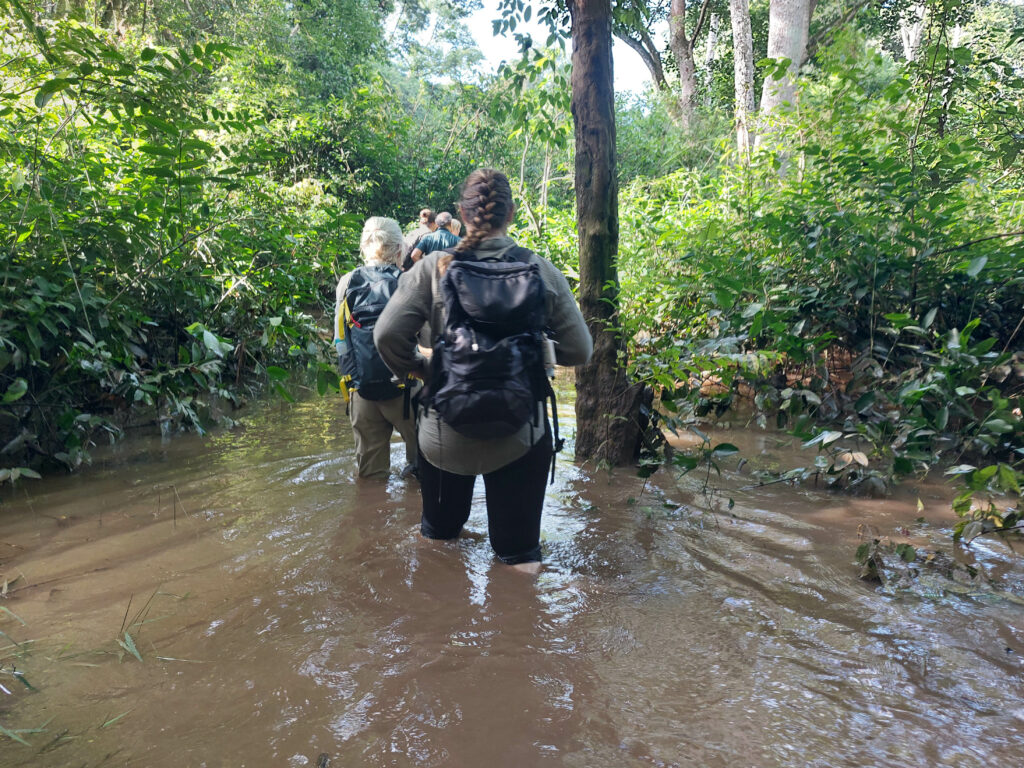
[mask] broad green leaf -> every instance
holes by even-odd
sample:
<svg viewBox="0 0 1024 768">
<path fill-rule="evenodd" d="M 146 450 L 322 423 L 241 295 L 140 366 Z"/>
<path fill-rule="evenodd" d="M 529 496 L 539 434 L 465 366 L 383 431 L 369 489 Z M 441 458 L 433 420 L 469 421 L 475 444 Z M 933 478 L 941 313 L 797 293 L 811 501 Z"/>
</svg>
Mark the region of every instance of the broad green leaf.
<svg viewBox="0 0 1024 768">
<path fill-rule="evenodd" d="M 160 145 L 144 144 L 139 147 L 139 150 L 148 154 L 166 157 L 174 159 L 178 157 L 178 149 Z"/>
<path fill-rule="evenodd" d="M 971 261 L 966 271 L 968 276 L 973 277 L 979 274 L 988 261 L 988 257 L 984 256 L 975 258 Z"/>
<path fill-rule="evenodd" d="M 288 379 L 289 375 L 288 371 L 278 366 L 267 366 L 267 374 L 271 381 L 282 381 Z"/>
<path fill-rule="evenodd" d="M 289 403 L 294 403 L 295 399 L 279 381 L 273 382 L 273 387 L 278 394 Z"/>
<path fill-rule="evenodd" d="M 222 357 L 224 353 L 221 342 L 219 340 L 211 331 L 203 329 L 203 341 L 206 348 L 217 356 Z"/>
<path fill-rule="evenodd" d="M 34 101 L 36 105 L 39 109 L 43 109 L 48 103 L 53 95 L 64 89 L 72 82 L 66 78 L 55 78 L 46 82 L 40 87 L 35 96 Z"/>
<path fill-rule="evenodd" d="M 803 447 L 807 448 L 819 443 L 824 446 L 836 441 L 843 437 L 843 432 L 831 430 L 827 430 L 820 433 L 811 439 L 803 443 Z"/>
<path fill-rule="evenodd" d="M 6 404 L 12 403 L 22 398 L 28 391 L 28 381 L 22 378 L 17 378 L 7 389 L 3 397 L 3 403 Z"/>
<path fill-rule="evenodd" d="M 993 419 L 984 423 L 982 427 L 995 434 L 1006 434 L 1011 433 L 1015 430 L 1012 425 L 1001 419 Z"/>
<path fill-rule="evenodd" d="M 854 407 L 857 412 L 861 413 L 871 407 L 877 401 L 877 394 L 873 391 L 868 391 L 861 395 L 857 400 Z"/>
<path fill-rule="evenodd" d="M 998 466 L 998 477 L 1000 487 L 1005 491 L 1020 494 L 1020 488 L 1017 473 L 1008 464 L 1000 463 Z"/>
<path fill-rule="evenodd" d="M 695 469 L 699 463 L 698 459 L 695 457 L 680 453 L 674 455 L 672 460 L 675 465 L 681 468 L 685 471 L 689 471 Z"/>
<path fill-rule="evenodd" d="M 989 465 L 978 470 L 974 475 L 974 479 L 979 483 L 984 483 L 994 477 L 998 469 L 998 465 Z"/>
<path fill-rule="evenodd" d="M 916 551 L 913 546 L 903 543 L 897 545 L 895 549 L 896 552 L 905 562 L 910 563 L 916 559 Z"/>
</svg>

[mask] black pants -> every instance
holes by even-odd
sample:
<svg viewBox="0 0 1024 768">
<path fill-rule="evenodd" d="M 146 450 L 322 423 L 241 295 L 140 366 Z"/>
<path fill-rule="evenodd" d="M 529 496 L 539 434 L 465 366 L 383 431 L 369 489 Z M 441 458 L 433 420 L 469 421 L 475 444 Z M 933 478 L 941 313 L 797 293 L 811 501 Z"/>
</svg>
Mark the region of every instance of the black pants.
<svg viewBox="0 0 1024 768">
<path fill-rule="evenodd" d="M 553 451 L 550 428 L 546 427 L 544 436 L 523 457 L 493 472 L 484 475 L 490 544 L 498 558 L 508 564 L 541 561 L 540 524 L 544 497 Z M 475 476 L 458 475 L 433 467 L 420 452 L 419 457 L 419 473 L 423 504 L 421 534 L 430 539 L 454 539 L 459 535 L 470 514 Z"/>
</svg>

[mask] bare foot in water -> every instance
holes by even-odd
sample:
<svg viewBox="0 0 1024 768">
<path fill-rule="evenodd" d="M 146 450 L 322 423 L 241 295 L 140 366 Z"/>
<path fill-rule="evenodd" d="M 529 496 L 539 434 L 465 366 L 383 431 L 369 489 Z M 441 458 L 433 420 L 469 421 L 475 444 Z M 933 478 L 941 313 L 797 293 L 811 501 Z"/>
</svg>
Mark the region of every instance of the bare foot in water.
<svg viewBox="0 0 1024 768">
<path fill-rule="evenodd" d="M 519 572 L 533 575 L 537 575 L 541 571 L 542 563 L 538 561 L 531 562 L 525 562 L 511 565 L 510 568 Z"/>
</svg>

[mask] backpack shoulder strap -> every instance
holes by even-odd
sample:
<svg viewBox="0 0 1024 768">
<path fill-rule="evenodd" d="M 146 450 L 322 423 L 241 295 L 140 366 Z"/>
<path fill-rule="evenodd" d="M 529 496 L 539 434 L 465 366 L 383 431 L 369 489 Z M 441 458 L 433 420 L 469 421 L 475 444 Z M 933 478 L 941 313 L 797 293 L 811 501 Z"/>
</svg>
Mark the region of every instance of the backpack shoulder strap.
<svg viewBox="0 0 1024 768">
<path fill-rule="evenodd" d="M 338 315 L 338 326 L 336 329 L 336 338 L 346 341 L 347 331 L 353 324 L 349 300 L 349 294 L 352 288 L 353 282 L 360 283 L 363 277 L 363 267 L 358 267 L 352 271 L 341 300 L 341 311 Z"/>
<path fill-rule="evenodd" d="M 507 262 L 530 262 L 535 255 L 533 251 L 527 248 L 516 245 L 514 245 L 501 252 L 499 260 Z M 480 260 L 474 252 L 468 251 L 457 252 L 454 246 L 450 248 L 443 249 L 443 253 L 449 254 L 461 260 L 470 261 L 478 261 Z"/>
<path fill-rule="evenodd" d="M 530 262 L 535 253 L 527 248 L 516 245 L 504 251 L 501 256 L 502 260 L 507 261 L 526 262 Z"/>
<path fill-rule="evenodd" d="M 443 249 L 440 249 L 436 252 L 450 255 L 454 260 L 467 261 L 477 261 L 479 260 L 475 253 L 471 251 L 457 251 L 456 246 Z"/>
<path fill-rule="evenodd" d="M 352 271 L 350 279 L 345 292 L 345 300 L 347 305 L 348 294 L 354 289 L 366 282 L 367 276 L 365 272 L 366 268 L 365 266 L 359 266 Z"/>
<path fill-rule="evenodd" d="M 388 277 L 397 279 L 401 275 L 401 270 L 396 265 L 388 264 L 379 264 L 381 265 L 365 266 L 363 269 L 371 270 L 381 277 Z"/>
</svg>

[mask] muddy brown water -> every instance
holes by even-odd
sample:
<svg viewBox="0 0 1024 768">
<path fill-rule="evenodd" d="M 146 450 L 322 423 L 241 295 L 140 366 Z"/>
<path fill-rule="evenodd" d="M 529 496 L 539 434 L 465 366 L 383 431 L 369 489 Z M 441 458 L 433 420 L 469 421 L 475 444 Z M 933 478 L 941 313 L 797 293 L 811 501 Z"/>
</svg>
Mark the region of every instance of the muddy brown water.
<svg viewBox="0 0 1024 768">
<path fill-rule="evenodd" d="M 0 508 L 0 583 L 9 582 L 0 613 L 0 726 L 20 732 L 28 747 L 0 735 L 0 766 L 314 766 L 326 752 L 332 766 L 444 766 L 478 768 L 537 766 L 1024 766 L 1024 609 L 1014 604 L 964 597 L 888 596 L 858 578 L 852 555 L 864 530 L 945 544 L 949 532 L 948 490 L 911 487 L 886 500 L 857 499 L 780 485 L 743 490 L 752 480 L 726 466 L 721 496 L 706 498 L 696 478 L 660 473 L 649 481 L 577 465 L 564 453 L 544 508 L 545 571 L 531 579 L 493 561 L 479 499 L 464 540 L 433 546 L 417 540 L 418 488 L 396 479 L 383 484 L 353 482 L 351 437 L 337 403 L 314 400 L 259 413 L 238 429 L 208 437 L 134 439 L 97 456 L 96 465 L 78 475 L 22 485 Z M 792 461 L 769 435 L 732 433 L 752 461 Z M 1014 568 L 1003 544 L 981 543 L 973 555 L 984 569 Z M 117 643 L 129 633 L 142 662 Z M 570 407 L 563 407 L 563 428 L 571 430 Z"/>
</svg>

